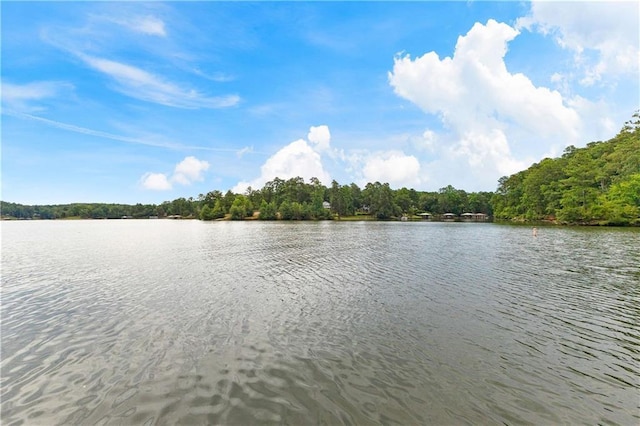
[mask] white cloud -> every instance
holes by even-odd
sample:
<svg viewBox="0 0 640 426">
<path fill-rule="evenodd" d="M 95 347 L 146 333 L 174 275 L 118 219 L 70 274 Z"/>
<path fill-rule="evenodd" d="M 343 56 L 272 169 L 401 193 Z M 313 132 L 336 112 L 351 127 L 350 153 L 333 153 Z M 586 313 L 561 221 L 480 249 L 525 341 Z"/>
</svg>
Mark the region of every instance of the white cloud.
<svg viewBox="0 0 640 426">
<path fill-rule="evenodd" d="M 114 56 L 129 53 L 136 57 L 135 51 L 141 49 L 147 62 L 152 61 L 156 64 L 164 62 L 159 68 L 165 68 L 168 63 L 174 72 L 185 71 L 216 81 L 229 81 L 230 77 L 223 73 L 205 74 L 194 64 L 196 57 L 187 51 L 180 50 L 173 40 L 152 40 L 142 37 L 130 38 L 131 34 L 123 33 L 123 27 L 134 32 L 165 38 L 167 33 L 164 21 L 152 13 L 147 15 L 136 13 L 137 7 L 128 8 L 127 5 L 120 5 L 110 13 L 97 15 L 88 14 L 89 19 L 80 27 L 43 27 L 40 33 L 41 38 L 46 42 L 78 58 L 89 67 L 105 75 L 113 81 L 113 89 L 127 96 L 145 101 L 173 107 L 189 109 L 207 108 L 216 109 L 236 106 L 241 100 L 237 94 L 226 94 L 215 96 L 203 92 L 186 81 L 174 81 L 166 75 L 160 75 L 124 62 Z M 124 43 L 128 46 L 125 52 L 117 48 Z"/>
<path fill-rule="evenodd" d="M 420 164 L 417 158 L 411 155 L 407 155 L 398 151 L 390 151 L 371 154 L 366 160 L 362 171 L 364 177 L 367 182 L 373 182 L 377 181 L 390 184 L 393 187 L 407 186 L 412 187 L 419 185 L 421 181 Z"/>
<path fill-rule="evenodd" d="M 236 152 L 236 154 L 238 158 L 242 158 L 245 154 L 254 152 L 254 150 L 253 146 L 248 146 L 240 149 Z"/>
<path fill-rule="evenodd" d="M 409 136 L 410 141 L 416 149 L 421 150 L 425 150 L 430 152 L 434 152 L 438 143 L 439 139 L 437 134 L 433 130 L 427 129 L 420 135 L 413 136 Z"/>
<path fill-rule="evenodd" d="M 452 158 L 466 159 L 468 166 L 489 175 L 495 180 L 503 174 L 511 173 L 527 166 L 526 161 L 518 160 L 512 152 L 511 144 L 517 143 L 521 151 L 534 151 L 540 147 L 541 140 L 548 145 L 552 143 L 572 144 L 581 143 L 583 124 L 580 118 L 580 112 L 588 107 L 588 101 L 578 107 L 571 99 L 565 100 L 559 92 L 543 87 L 536 87 L 527 76 L 519 73 L 513 74 L 508 71 L 504 59 L 509 41 L 518 36 L 519 32 L 506 24 L 490 20 L 484 25 L 476 23 L 467 34 L 458 38 L 453 57 L 441 58 L 433 51 L 413 60 L 408 56 L 396 57 L 393 70 L 389 75 L 389 81 L 396 94 L 412 102 L 428 113 L 438 115 L 450 131 L 449 135 L 436 138 L 427 131 L 423 136 L 426 147 L 449 142 Z"/>
<path fill-rule="evenodd" d="M 141 186 L 146 189 L 155 190 L 169 190 L 173 187 L 172 183 L 175 182 L 184 185 L 189 185 L 194 182 L 204 180 L 203 173 L 209 169 L 210 165 L 207 161 L 197 159 L 196 157 L 188 156 L 176 165 L 174 169 L 173 175 L 169 178 L 167 174 L 163 173 L 158 173 L 148 172 L 143 175 L 140 180 Z"/>
<path fill-rule="evenodd" d="M 513 159 L 511 155 L 509 146 L 505 134 L 498 129 L 494 129 L 487 134 L 470 131 L 465 133 L 462 137 L 458 145 L 452 148 L 452 154 L 465 156 L 468 160 L 469 165 L 475 168 L 486 169 L 495 169 L 502 175 L 510 175 L 529 166 L 527 163 Z"/>
<path fill-rule="evenodd" d="M 267 177 L 271 178 L 278 177 L 285 179 L 300 176 L 307 179 L 316 176 L 323 182 L 327 182 L 329 178 L 323 167 L 321 160 L 320 155 L 309 146 L 306 141 L 301 139 L 293 142 L 281 149 L 264 164 L 261 169 L 263 177 Z"/>
<path fill-rule="evenodd" d="M 136 16 L 118 17 L 109 15 L 111 16 L 101 16 L 100 18 L 127 28 L 132 31 L 153 36 L 166 37 L 167 33 L 166 32 L 164 20 L 152 15 L 142 16 Z"/>
<path fill-rule="evenodd" d="M 308 134 L 308 141 L 314 144 L 317 151 L 322 152 L 330 149 L 330 143 L 331 137 L 329 129 L 326 125 L 316 127 L 312 126 Z"/>
<path fill-rule="evenodd" d="M 146 16 L 134 21 L 130 21 L 130 27 L 136 31 L 149 35 L 162 36 L 162 37 L 166 36 L 165 26 L 164 22 L 160 19 L 153 16 Z"/>
<path fill-rule="evenodd" d="M 579 119 L 576 112 L 564 105 L 561 94 L 544 87 L 536 87 L 524 74 L 510 74 L 504 62 L 508 42 L 514 39 L 519 34 L 516 30 L 505 24 L 490 20 L 486 25 L 476 23 L 466 36 L 459 37 L 453 58 L 440 59 L 434 51 L 413 60 L 408 56 L 395 59 L 393 72 L 389 74 L 390 82 L 397 94 L 411 101 L 427 112 L 442 114 L 447 124 L 459 129 L 464 129 L 476 121 L 485 122 L 489 119 L 496 121 L 512 122 L 539 135 L 561 134 L 575 138 Z"/>
<path fill-rule="evenodd" d="M 261 175 L 251 181 L 240 181 L 232 190 L 233 192 L 240 193 L 244 192 L 250 185 L 253 188 L 259 188 L 263 187 L 265 183 L 277 177 L 281 179 L 288 179 L 296 177 L 301 177 L 307 181 L 313 177 L 318 178 L 323 184 L 327 185 L 331 180 L 330 176 L 325 170 L 323 166 L 320 154 L 315 150 L 303 138 L 290 143 L 282 148 L 267 160 L 261 167 Z M 315 141 L 314 145 L 319 146 L 328 147 L 329 130 L 327 126 L 321 126 L 319 127 L 311 127 L 309 134 L 309 139 L 313 138 Z"/>
<path fill-rule="evenodd" d="M 174 107 L 190 109 L 205 108 L 223 108 L 237 105 L 241 99 L 236 95 L 231 95 L 219 97 L 209 97 L 191 88 L 185 88 L 163 79 L 142 69 L 133 66 L 110 60 L 91 56 L 81 53 L 76 54 L 90 67 L 107 75 L 117 83 L 116 90 L 128 96 L 146 101 Z"/>
<path fill-rule="evenodd" d="M 50 98 L 54 98 L 59 96 L 63 93 L 73 90 L 74 86 L 69 83 L 56 81 L 39 81 L 22 84 L 14 84 L 2 81 L 2 100 L 4 105 L 17 110 L 34 112 L 43 108 L 32 104 L 35 102 Z"/>
<path fill-rule="evenodd" d="M 154 173 L 148 172 L 143 175 L 140 180 L 140 184 L 144 189 L 155 190 L 159 191 L 168 190 L 172 189 L 172 186 L 168 179 L 166 174 L 160 173 Z"/>
<path fill-rule="evenodd" d="M 193 156 L 189 156 L 176 165 L 172 179 L 174 181 L 184 185 L 188 185 L 196 181 L 203 181 L 203 173 L 211 167 L 208 162 L 203 160 L 199 160 Z"/>
<path fill-rule="evenodd" d="M 188 70 L 194 74 L 209 80 L 220 83 L 229 82 L 233 81 L 237 78 L 233 75 L 220 72 L 215 72 L 211 73 L 205 72 L 200 69 L 196 67 L 188 68 Z"/>
<path fill-rule="evenodd" d="M 516 21 L 519 27 L 536 30 L 544 34 L 552 35 L 560 46 L 575 52 L 576 65 L 581 69 L 583 74 L 581 84 L 590 85 L 601 80 L 605 75 L 636 74 L 640 65 L 640 38 L 637 33 L 640 22 L 640 5 L 637 1 L 629 2 L 581 2 L 577 4 L 570 2 L 532 1 L 529 15 Z M 595 59 L 591 53 L 595 52 Z"/>
</svg>

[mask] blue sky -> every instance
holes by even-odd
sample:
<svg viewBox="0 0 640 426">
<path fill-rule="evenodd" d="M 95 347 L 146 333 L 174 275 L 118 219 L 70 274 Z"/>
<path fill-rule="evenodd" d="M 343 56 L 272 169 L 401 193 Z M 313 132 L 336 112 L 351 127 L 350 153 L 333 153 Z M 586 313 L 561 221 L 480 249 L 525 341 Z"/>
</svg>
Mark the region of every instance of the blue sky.
<svg viewBox="0 0 640 426">
<path fill-rule="evenodd" d="M 275 177 L 317 177 L 327 186 L 334 179 L 341 183 L 389 182 L 392 187 L 434 191 L 449 184 L 468 191 L 495 190 L 499 178 L 525 168 L 547 156 L 560 156 L 565 146 L 612 138 L 639 107 L 639 7 L 637 2 L 175 2 L 2 2 L 2 200 L 30 204 L 81 202 L 156 203 L 215 190 L 242 192 L 249 186 L 258 189 Z"/>
</svg>

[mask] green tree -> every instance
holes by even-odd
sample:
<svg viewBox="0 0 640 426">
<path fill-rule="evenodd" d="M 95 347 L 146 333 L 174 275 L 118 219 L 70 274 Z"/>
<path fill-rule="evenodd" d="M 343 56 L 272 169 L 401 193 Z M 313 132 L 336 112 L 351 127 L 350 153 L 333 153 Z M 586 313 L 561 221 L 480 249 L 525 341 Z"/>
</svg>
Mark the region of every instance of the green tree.
<svg viewBox="0 0 640 426">
<path fill-rule="evenodd" d="M 214 214 L 214 209 L 210 207 L 209 206 L 208 204 L 204 204 L 204 205 L 200 211 L 200 219 L 203 220 L 207 221 L 216 219 L 215 215 Z"/>
<path fill-rule="evenodd" d="M 510 219 L 520 217 L 524 213 L 524 209 L 521 203 L 521 199 L 523 191 L 522 186 L 522 182 L 525 176 L 525 172 L 519 172 L 510 176 L 504 176 L 500 178 L 498 187 L 492 198 L 492 205 L 495 217 L 501 219 Z"/>
<path fill-rule="evenodd" d="M 231 220 L 242 220 L 248 216 L 248 211 L 247 206 L 251 202 L 243 195 L 237 195 L 234 200 L 229 212 Z"/>
<path fill-rule="evenodd" d="M 262 196 L 262 192 L 257 190 L 252 189 L 250 185 L 245 192 L 245 195 L 249 201 L 250 201 L 252 206 L 260 206 L 263 199 Z"/>
<path fill-rule="evenodd" d="M 277 214 L 276 207 L 274 202 L 268 202 L 263 199 L 260 205 L 260 210 L 259 220 L 273 220 L 277 219 Z"/>
<path fill-rule="evenodd" d="M 292 220 L 294 217 L 294 213 L 290 202 L 286 200 L 281 203 L 279 208 L 280 218 L 283 220 Z"/>
<path fill-rule="evenodd" d="M 311 217 L 318 220 L 327 218 L 327 213 L 323 205 L 323 197 L 324 189 L 314 189 L 313 192 L 312 199 L 310 207 L 310 211 Z"/>
<path fill-rule="evenodd" d="M 341 191 L 341 187 L 337 181 L 333 180 L 329 191 L 330 195 L 329 199 L 331 206 L 331 210 L 338 215 L 338 217 L 346 215 L 346 206 L 347 200 L 345 200 L 343 191 Z"/>
<path fill-rule="evenodd" d="M 561 194 L 557 183 L 566 177 L 563 169 L 566 162 L 562 159 L 555 159 L 545 158 L 540 163 L 532 165 L 528 170 L 522 181 L 522 190 L 521 201 L 525 218 L 532 220 L 542 219 L 549 215 L 555 215 L 556 210 L 560 208 L 560 202 Z"/>
<path fill-rule="evenodd" d="M 368 205 L 370 214 L 379 219 L 389 219 L 395 216 L 399 216 L 401 212 L 400 208 L 394 203 L 394 195 L 388 183 L 380 184 L 382 183 L 376 181 L 375 183 L 368 183 L 362 193 L 363 200 Z"/>
<path fill-rule="evenodd" d="M 413 207 L 413 201 L 411 196 L 411 192 L 405 187 L 404 187 L 394 192 L 394 202 L 399 206 L 403 213 L 408 213 Z"/>
<path fill-rule="evenodd" d="M 348 185 L 342 185 L 339 190 L 341 201 L 342 199 L 343 209 L 342 214 L 346 216 L 351 216 L 355 214 L 355 210 L 353 201 L 352 188 Z"/>
<path fill-rule="evenodd" d="M 222 198 L 218 198 L 215 202 L 214 206 L 211 212 L 213 219 L 223 218 L 227 212 L 224 206 L 224 204 Z"/>
<path fill-rule="evenodd" d="M 284 196 L 283 192 L 283 188 L 284 180 L 276 177 L 271 181 L 266 182 L 261 191 L 262 198 L 269 202 L 273 202 L 279 206 L 283 200 Z"/>
<path fill-rule="evenodd" d="M 362 208 L 362 192 L 360 188 L 357 184 L 353 183 L 352 183 L 348 186 L 350 187 L 351 197 L 352 210 L 354 213 Z"/>
<path fill-rule="evenodd" d="M 607 194 L 602 195 L 601 205 L 603 206 L 602 216 L 609 224 L 635 224 L 640 223 L 640 173 L 637 173 L 622 181 L 613 184 Z"/>
<path fill-rule="evenodd" d="M 222 205 L 225 211 L 230 213 L 230 210 L 235 200 L 236 196 L 231 190 L 228 190 L 225 194 L 222 199 Z"/>
<path fill-rule="evenodd" d="M 440 189 L 438 195 L 438 206 L 439 210 L 445 213 L 452 213 L 459 215 L 464 212 L 466 204 L 466 199 L 467 195 L 465 191 L 457 189 L 450 185 Z"/>
</svg>

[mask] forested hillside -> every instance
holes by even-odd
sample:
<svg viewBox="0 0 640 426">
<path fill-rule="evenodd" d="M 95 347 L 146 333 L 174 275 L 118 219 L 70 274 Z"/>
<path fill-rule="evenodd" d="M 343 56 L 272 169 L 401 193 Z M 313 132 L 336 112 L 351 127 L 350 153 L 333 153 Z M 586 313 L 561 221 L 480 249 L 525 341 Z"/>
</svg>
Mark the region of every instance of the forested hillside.
<svg viewBox="0 0 640 426">
<path fill-rule="evenodd" d="M 495 218 L 514 220 L 550 220 L 565 223 L 622 225 L 629 224 L 640 224 L 640 115 L 637 111 L 631 120 L 626 123 L 618 135 L 610 140 L 602 142 L 591 142 L 584 148 L 567 147 L 560 158 L 547 158 L 525 170 L 499 180 L 499 186 L 492 199 Z"/>
</svg>

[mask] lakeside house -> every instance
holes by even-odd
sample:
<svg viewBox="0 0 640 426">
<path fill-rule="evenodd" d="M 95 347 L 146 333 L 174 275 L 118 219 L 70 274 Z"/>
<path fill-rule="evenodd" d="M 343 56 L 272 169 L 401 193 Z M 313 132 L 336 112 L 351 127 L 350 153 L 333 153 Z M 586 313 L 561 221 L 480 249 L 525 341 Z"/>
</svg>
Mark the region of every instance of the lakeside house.
<svg viewBox="0 0 640 426">
<path fill-rule="evenodd" d="M 448 220 L 449 221 L 455 220 L 456 216 L 454 213 L 445 213 L 442 215 L 442 219 L 446 221 Z"/>
<path fill-rule="evenodd" d="M 423 213 L 419 213 L 418 216 L 423 220 L 430 220 L 432 218 L 432 214 L 430 213 L 425 212 Z"/>
</svg>

